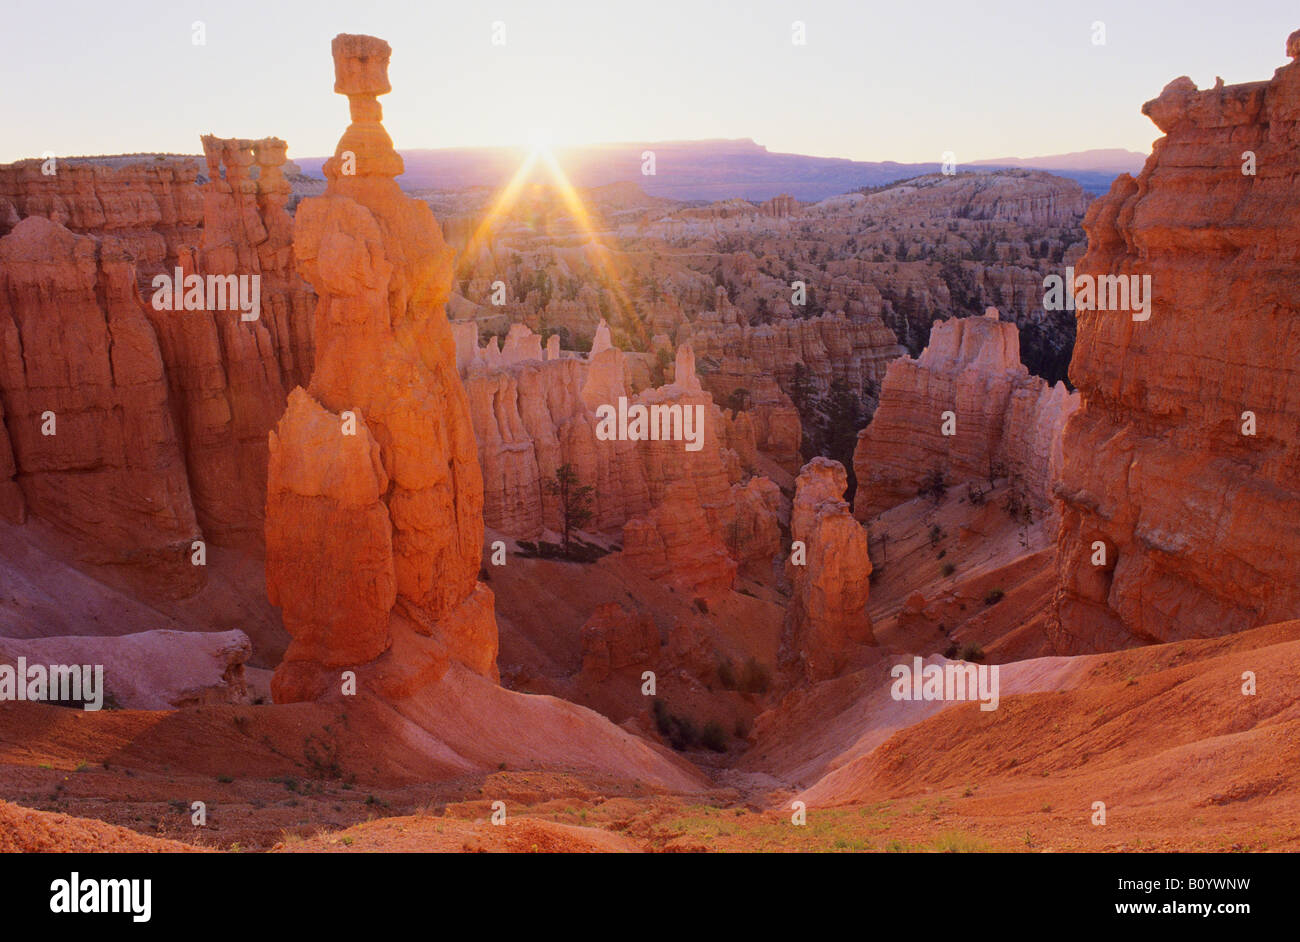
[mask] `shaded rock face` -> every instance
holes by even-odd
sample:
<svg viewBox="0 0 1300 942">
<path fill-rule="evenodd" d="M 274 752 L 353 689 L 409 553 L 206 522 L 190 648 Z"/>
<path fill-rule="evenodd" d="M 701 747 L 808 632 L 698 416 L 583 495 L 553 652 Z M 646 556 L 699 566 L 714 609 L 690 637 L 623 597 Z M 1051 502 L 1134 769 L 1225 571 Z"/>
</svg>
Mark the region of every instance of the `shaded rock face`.
<svg viewBox="0 0 1300 942">
<path fill-rule="evenodd" d="M 473 324 L 456 325 L 457 361 L 461 362 L 486 485 L 484 506 L 487 525 L 517 539 L 534 539 L 546 530 L 560 531 L 563 508 L 545 486 L 561 465 L 571 464 L 583 484 L 593 484 L 591 530 L 624 530 L 624 551 L 654 577 L 707 594 L 730 588 L 738 567 L 750 561 L 760 570 L 779 551 L 778 490 L 767 478 L 751 477 L 756 448 L 748 414 L 721 411 L 699 383 L 690 346 L 679 348 L 672 383 L 630 395 L 625 353 L 611 345 L 607 328 L 597 327 L 592 353 L 587 357 L 542 351 L 538 337 L 517 324 L 503 350 L 479 346 Z M 633 405 L 661 405 L 703 410 L 702 448 L 689 452 L 681 441 L 600 440 L 596 433 L 600 405 L 616 405 L 620 396 Z"/>
<path fill-rule="evenodd" d="M 483 535 L 483 488 L 465 391 L 457 373 L 455 344 L 444 311 L 450 286 L 452 256 L 427 205 L 403 196 L 394 180 L 402 165 L 383 127 L 377 95 L 387 91 L 388 44 L 372 37 L 341 35 L 333 43 L 337 91 L 348 96 L 353 120 L 323 171 L 329 182 L 325 196 L 304 200 L 296 217 L 294 252 L 298 268 L 318 293 L 315 328 L 315 369 L 307 389 L 295 389 L 271 438 L 266 512 L 267 582 L 271 602 L 280 606 L 292 641 L 272 683 L 277 703 L 317 698 L 338 680 L 339 668 L 370 663 L 393 646 L 395 637 L 419 636 L 385 664 L 389 695 L 398 695 L 392 672 L 415 672 L 451 659 L 495 680 L 497 640 L 492 595 L 477 579 Z"/>
<path fill-rule="evenodd" d="M 853 517 L 844 496 L 847 486 L 847 473 L 841 463 L 818 456 L 803 467 L 797 479 L 791 521 L 792 541 L 805 547 L 806 560 L 803 565 L 796 564 L 793 552 L 785 568 L 793 587 L 781 660 L 810 680 L 822 680 L 836 675 L 846 666 L 855 647 L 875 643 L 870 620 L 866 612 L 872 566 L 868 552 L 868 533 Z"/>
<path fill-rule="evenodd" d="M 797 373 L 802 372 L 811 388 L 824 395 L 836 379 L 846 384 L 855 395 L 879 386 L 889 362 L 907 352 L 877 315 L 854 320 L 839 314 L 803 319 L 786 319 L 755 326 L 737 324 L 723 303 L 721 314 L 704 314 L 679 330 L 678 342 L 690 342 L 701 363 L 701 381 L 719 402 L 725 402 L 740 390 L 746 394 L 747 408 L 754 422 L 757 447 L 792 474 L 801 466 L 802 420 L 791 395 L 795 394 Z"/>
<path fill-rule="evenodd" d="M 200 537 L 158 343 L 136 285 L 134 264 L 122 242 L 76 234 L 46 218 L 34 216 L 22 220 L 0 242 L 0 387 L 8 436 L 0 442 L 0 493 L 8 519 L 20 522 L 26 509 L 74 538 L 85 559 L 95 564 L 129 564 L 169 594 L 186 595 L 200 587 L 202 570 L 189 564 L 190 543 Z"/>
<path fill-rule="evenodd" d="M 1083 402 L 1064 430 L 1065 461 L 1058 492 L 1063 502 L 1055 643 L 1064 652 L 1110 649 L 1117 645 L 1225 634 L 1300 615 L 1300 346 L 1300 192 L 1294 183 L 1300 168 L 1300 64 L 1292 62 L 1267 81 L 1197 91 L 1190 79 L 1179 78 L 1142 109 L 1165 132 L 1137 180 L 1122 175 L 1088 213 L 1089 251 L 1079 265 L 1080 275 L 1150 274 L 1153 297 L 1149 321 L 1104 311 L 1080 311 L 1071 375 Z M 1255 154 L 1255 175 L 1242 174 L 1246 150 Z M 1105 546 L 1105 564 L 1094 565 L 1095 543 Z M 1244 434 L 1246 412 L 1254 413 L 1255 435 Z"/>
<path fill-rule="evenodd" d="M 310 287 L 292 269 L 284 141 L 203 138 L 209 180 L 200 182 L 195 161 L 166 159 L 118 168 L 60 160 L 48 176 L 38 160 L 0 166 L 0 242 L 7 244 L 0 267 L 0 334 L 7 338 L 0 392 L 8 430 L 0 436 L 0 514 L 20 520 L 22 504 L 73 538 L 85 561 L 122 565 L 170 594 L 188 594 L 200 585 L 204 571 L 188 562 L 191 539 L 258 549 L 262 541 L 267 433 L 285 403 L 285 391 L 311 374 Z M 258 276 L 259 318 L 243 321 L 238 310 L 158 310 L 153 303 L 155 277 L 174 274 Z M 27 432 L 46 410 L 57 413 L 61 458 L 34 448 Z M 126 461 L 133 467 L 158 467 L 158 481 L 144 486 L 101 483 Z M 61 408 L 93 419 L 105 442 L 64 423 Z M 140 427 L 148 430 L 126 459 L 111 439 L 141 439 Z M 69 471 L 85 480 L 65 487 Z M 52 298 L 57 298 L 57 317 L 48 317 Z M 100 486 L 111 498 L 90 496 Z"/>
<path fill-rule="evenodd" d="M 290 190 L 279 169 L 285 160 L 285 143 L 276 139 L 254 140 L 203 138 L 210 182 L 203 186 L 204 226 L 194 269 L 204 274 L 258 275 L 260 282 L 260 314 L 252 323 L 228 312 L 198 314 L 164 311 L 153 312 L 185 438 L 189 474 L 200 525 L 215 541 L 243 545 L 261 544 L 267 457 L 265 440 L 286 400 L 286 391 L 306 381 L 312 366 L 311 308 L 314 300 L 310 287 L 292 268 L 292 221 L 285 208 Z M 260 172 L 256 181 L 248 176 L 254 163 Z M 184 259 L 176 263 L 188 272 Z"/>
<path fill-rule="evenodd" d="M 553 346 L 544 354 L 534 334 L 520 328 L 504 350 L 477 346 L 477 333 L 469 326 L 457 328 L 458 360 L 462 365 L 486 481 L 485 514 L 488 525 L 520 540 L 562 528 L 560 500 L 544 486 L 563 464 L 572 465 L 582 483 L 594 485 L 590 530 L 624 530 L 624 550 L 650 573 L 706 595 L 730 587 L 738 566 L 751 562 L 760 570 L 779 550 L 778 523 L 755 522 L 770 511 L 763 478 L 748 477 L 755 460 L 753 429 L 747 415 L 720 411 L 697 380 L 691 348 L 679 348 L 673 383 L 631 395 L 625 353 L 610 344 L 608 328 L 598 327 L 590 356 L 565 355 Z M 626 397 L 630 407 L 659 405 L 699 410 L 704 419 L 701 449 L 687 452 L 682 441 L 600 440 L 596 410 L 621 398 Z"/>
<path fill-rule="evenodd" d="M 631 613 L 618 603 L 607 603 L 597 608 L 581 629 L 582 661 L 582 674 L 587 681 L 598 683 L 606 681 L 614 671 L 629 667 L 652 664 L 657 661 L 662 644 L 659 631 L 652 617 L 644 613 Z"/>
<path fill-rule="evenodd" d="M 880 402 L 871 422 L 859 435 L 853 461 L 858 487 L 854 500 L 854 515 L 864 521 L 914 497 L 933 471 L 940 470 L 949 486 L 993 476 L 1018 478 L 1026 500 L 1041 513 L 1052 513 L 1051 483 L 1061 464 L 1059 438 L 1064 421 L 1078 406 L 1078 394 L 1067 394 L 1062 383 L 1051 386 L 1030 374 L 1020 360 L 1018 327 L 998 320 L 995 309 L 984 317 L 952 319 L 934 324 L 929 344 L 917 359 L 903 358 L 891 362 L 882 387 Z"/>
</svg>

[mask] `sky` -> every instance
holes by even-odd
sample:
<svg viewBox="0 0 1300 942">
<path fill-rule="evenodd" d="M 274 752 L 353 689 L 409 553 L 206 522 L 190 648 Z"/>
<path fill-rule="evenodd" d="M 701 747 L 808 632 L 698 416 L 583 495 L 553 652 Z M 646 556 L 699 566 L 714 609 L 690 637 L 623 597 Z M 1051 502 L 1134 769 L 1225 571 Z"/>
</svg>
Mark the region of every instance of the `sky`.
<svg viewBox="0 0 1300 942">
<path fill-rule="evenodd" d="M 348 121 L 346 99 L 334 94 L 330 39 L 339 32 L 369 33 L 390 41 L 392 93 L 383 98 L 386 126 L 399 149 L 495 145 L 522 146 L 546 138 L 555 148 L 599 142 L 750 138 L 776 152 L 907 162 L 939 161 L 950 150 L 959 161 L 1118 147 L 1146 153 L 1159 133 L 1138 109 L 1175 77 L 1188 74 L 1199 86 L 1266 79 L 1283 64 L 1286 35 L 1300 26 L 1300 9 L 1294 1 L 1112 0 L 889 0 L 473 0 L 455 5 L 435 0 L 259 0 L 176 0 L 154 3 L 125 0 L 6 0 L 0 22 L 0 159 L 140 152 L 198 153 L 200 135 L 285 138 L 290 157 L 329 155 Z M 205 44 L 194 45 L 195 22 L 202 22 Z M 803 25 L 805 44 L 794 43 L 796 21 Z M 1097 22 L 1104 24 L 1104 44 L 1094 44 Z"/>
</svg>

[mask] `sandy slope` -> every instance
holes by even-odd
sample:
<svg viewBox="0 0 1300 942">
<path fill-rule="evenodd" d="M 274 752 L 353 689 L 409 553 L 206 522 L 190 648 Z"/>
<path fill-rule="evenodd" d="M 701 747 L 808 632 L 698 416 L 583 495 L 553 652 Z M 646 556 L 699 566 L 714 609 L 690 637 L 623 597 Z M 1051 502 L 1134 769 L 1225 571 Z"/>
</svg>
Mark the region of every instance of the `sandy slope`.
<svg viewBox="0 0 1300 942">
<path fill-rule="evenodd" d="M 34 811 L 0 800 L 0 853 L 119 852 L 190 852 L 196 848 L 180 842 L 147 837 L 126 828 L 104 823 L 100 821 L 74 817 L 64 814 Z"/>
</svg>

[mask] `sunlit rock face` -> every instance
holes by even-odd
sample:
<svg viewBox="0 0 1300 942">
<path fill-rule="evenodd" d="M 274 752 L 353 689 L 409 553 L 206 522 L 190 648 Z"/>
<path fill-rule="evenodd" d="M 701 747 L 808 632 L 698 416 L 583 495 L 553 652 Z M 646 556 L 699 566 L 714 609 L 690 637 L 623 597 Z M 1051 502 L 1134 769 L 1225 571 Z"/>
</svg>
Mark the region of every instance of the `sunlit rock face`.
<svg viewBox="0 0 1300 942">
<path fill-rule="evenodd" d="M 371 662 L 390 649 L 397 635 L 412 632 L 430 641 L 402 648 L 401 658 L 456 661 L 494 678 L 497 636 L 491 591 L 476 581 L 483 535 L 483 488 L 465 391 L 458 376 L 455 345 L 444 311 L 450 288 L 452 256 L 427 205 L 403 196 L 394 180 L 403 167 L 383 127 L 377 95 L 387 92 L 388 44 L 372 37 L 340 35 L 333 42 L 337 91 L 348 96 L 353 121 L 323 170 L 329 182 L 324 196 L 303 201 L 295 218 L 294 253 L 298 269 L 317 291 L 315 369 L 306 390 L 297 389 L 271 438 L 266 523 L 268 591 L 293 639 L 276 674 L 272 691 L 279 702 L 316 698 L 326 690 L 337 668 Z M 412 664 L 397 664 L 394 669 L 420 671 Z"/>
<path fill-rule="evenodd" d="M 1225 634 L 1300 615 L 1300 300 L 1295 287 L 1300 274 L 1300 63 L 1278 68 L 1272 80 L 1200 90 L 1183 76 L 1142 109 L 1164 133 L 1137 179 L 1122 175 L 1087 214 L 1089 250 L 1078 266 L 1081 275 L 1150 275 L 1153 295 L 1149 320 L 1107 311 L 1081 311 L 1071 373 L 1083 405 L 1065 427 L 1056 641 L 1063 652 L 1109 649 L 1117 645 Z M 1287 53 L 1300 53 L 1294 33 Z"/>
<path fill-rule="evenodd" d="M 890 363 L 882 388 L 879 406 L 870 424 L 860 433 L 853 460 L 858 487 L 854 500 L 855 516 L 864 521 L 915 496 L 931 474 L 941 471 L 948 485 L 1013 476 L 1027 501 L 1041 514 L 1055 515 L 1051 486 L 1061 463 L 1059 439 L 1065 421 L 1078 405 L 1078 396 L 1029 374 L 1021 359 L 1017 325 L 999 320 L 993 308 L 985 317 L 951 319 L 934 324 L 929 344 L 917 359 L 901 358 Z"/>
</svg>

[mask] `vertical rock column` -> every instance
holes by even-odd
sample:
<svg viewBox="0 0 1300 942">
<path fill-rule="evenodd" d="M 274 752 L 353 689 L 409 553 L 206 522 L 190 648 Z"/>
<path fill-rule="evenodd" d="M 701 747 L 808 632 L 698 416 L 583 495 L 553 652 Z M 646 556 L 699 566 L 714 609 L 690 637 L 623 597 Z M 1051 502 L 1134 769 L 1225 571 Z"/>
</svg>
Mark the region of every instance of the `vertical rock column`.
<svg viewBox="0 0 1300 942">
<path fill-rule="evenodd" d="M 790 530 L 796 551 L 786 563 L 793 590 L 781 652 L 782 663 L 812 680 L 823 680 L 841 673 L 859 647 L 876 643 L 866 609 L 872 565 L 868 554 L 868 533 L 853 517 L 843 496 L 847 488 L 847 474 L 841 463 L 818 456 L 803 467 L 797 479 Z"/>
<path fill-rule="evenodd" d="M 271 433 L 266 525 L 268 590 L 293 640 L 272 684 L 277 703 L 317 698 L 338 681 L 339 669 L 373 661 L 410 633 L 429 639 L 390 650 L 388 668 L 420 671 L 405 658 L 449 658 L 496 679 L 497 632 L 491 592 L 477 580 L 483 535 L 483 488 L 466 395 L 458 374 L 454 342 L 444 309 L 451 287 L 452 255 L 427 204 L 404 197 L 395 181 L 404 166 L 382 124 L 378 95 L 391 91 L 387 76 L 390 46 L 374 37 L 341 35 L 333 41 L 337 92 L 348 96 L 352 121 L 323 170 L 329 182 L 324 196 L 303 201 L 296 216 L 294 250 L 298 269 L 317 291 L 314 373 L 306 390 L 295 389 L 277 429 Z"/>
</svg>

